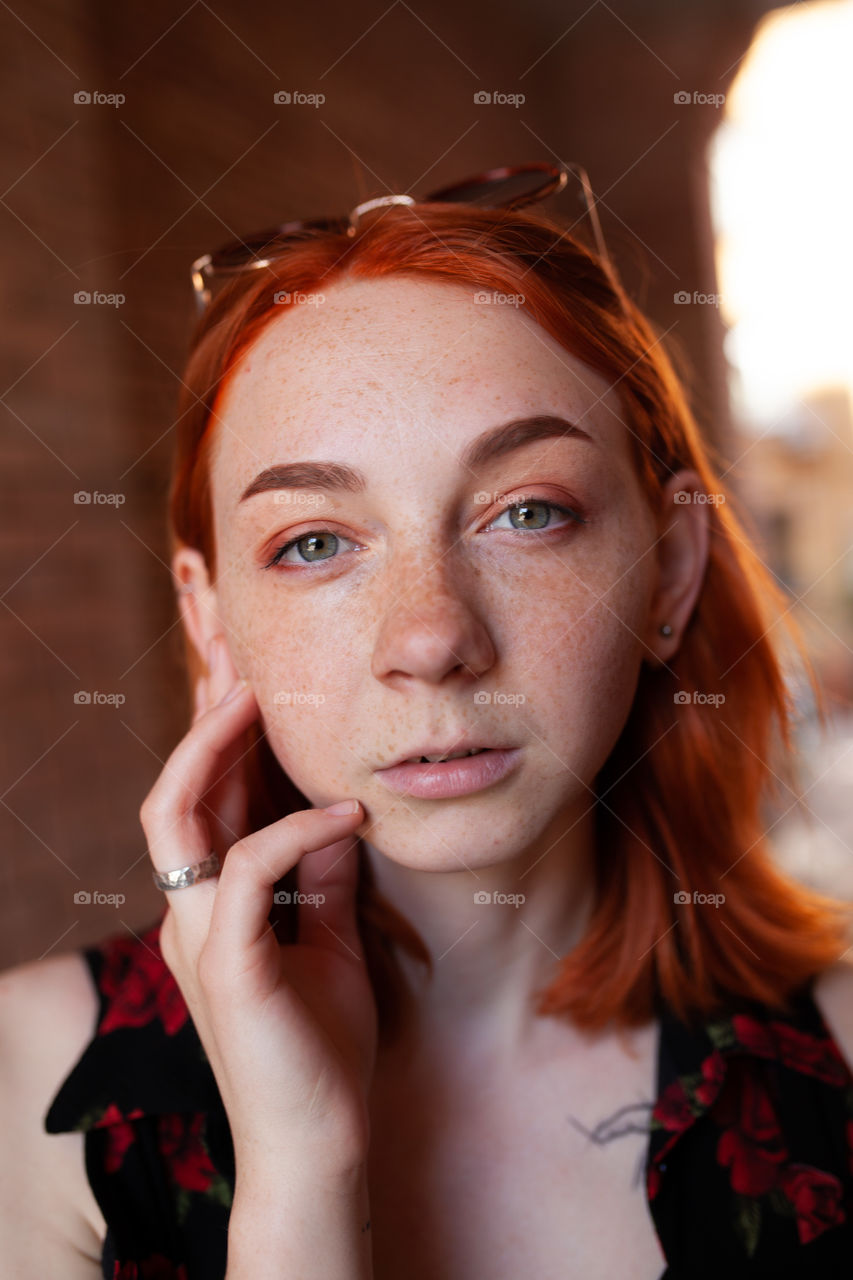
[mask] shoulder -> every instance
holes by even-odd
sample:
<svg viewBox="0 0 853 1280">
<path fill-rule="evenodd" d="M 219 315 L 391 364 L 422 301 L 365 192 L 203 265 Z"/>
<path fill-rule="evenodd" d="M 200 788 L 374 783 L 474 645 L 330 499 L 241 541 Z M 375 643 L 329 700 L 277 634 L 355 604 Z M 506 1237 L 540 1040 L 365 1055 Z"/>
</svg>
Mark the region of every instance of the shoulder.
<svg viewBox="0 0 853 1280">
<path fill-rule="evenodd" d="M 813 985 L 814 999 L 838 1046 L 849 1067 L 853 1072 L 853 952 L 851 958 L 839 960 L 815 977 Z"/>
<path fill-rule="evenodd" d="M 13 1252 L 17 1242 L 30 1268 L 37 1255 L 32 1241 L 39 1240 L 38 1250 L 56 1248 L 55 1267 L 62 1259 L 63 1274 L 92 1275 L 91 1264 L 98 1259 L 105 1225 L 85 1174 L 83 1133 L 48 1134 L 43 1123 L 49 1104 L 96 1031 L 99 999 L 85 958 L 79 950 L 31 961 L 0 971 L 0 1124 L 4 1137 L 0 1168 L 0 1219 L 4 1221 L 4 1236 L 12 1235 Z M 74 1271 L 74 1258 L 83 1270 Z"/>
</svg>

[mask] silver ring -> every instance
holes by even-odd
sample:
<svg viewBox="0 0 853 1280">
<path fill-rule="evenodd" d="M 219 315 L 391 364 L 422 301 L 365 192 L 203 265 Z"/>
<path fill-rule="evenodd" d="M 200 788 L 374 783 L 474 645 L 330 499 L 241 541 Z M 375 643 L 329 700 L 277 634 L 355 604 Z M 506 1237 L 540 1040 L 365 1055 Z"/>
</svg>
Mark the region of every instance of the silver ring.
<svg viewBox="0 0 853 1280">
<path fill-rule="evenodd" d="M 220 869 L 220 859 L 215 852 L 211 851 L 210 855 L 202 861 L 176 869 L 165 872 L 152 871 L 152 877 L 156 886 L 163 891 L 169 891 L 188 887 L 199 881 L 216 875 Z"/>
</svg>

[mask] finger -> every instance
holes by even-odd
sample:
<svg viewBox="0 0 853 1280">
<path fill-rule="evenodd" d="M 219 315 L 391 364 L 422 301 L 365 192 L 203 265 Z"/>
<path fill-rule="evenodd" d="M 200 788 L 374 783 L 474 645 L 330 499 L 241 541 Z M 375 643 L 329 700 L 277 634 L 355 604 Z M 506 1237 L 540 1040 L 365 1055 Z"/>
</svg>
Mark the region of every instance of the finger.
<svg viewBox="0 0 853 1280">
<path fill-rule="evenodd" d="M 201 673 L 196 680 L 194 688 L 194 709 L 192 717 L 192 724 L 203 715 L 207 709 L 206 684 L 206 677 Z"/>
<path fill-rule="evenodd" d="M 269 916 L 274 885 L 308 853 L 335 843 L 343 850 L 343 842 L 364 816 L 360 806 L 353 814 L 335 815 L 325 810 L 313 809 L 297 811 L 251 835 L 233 846 L 223 864 L 210 922 L 209 947 L 225 963 L 233 963 L 236 955 L 245 969 L 252 965 L 252 949 L 262 943 L 270 931 Z"/>
<path fill-rule="evenodd" d="M 248 685 L 243 685 L 230 701 L 222 702 L 200 717 L 174 749 L 140 810 L 140 819 L 147 838 L 149 854 L 155 870 L 163 872 L 194 864 L 206 858 L 212 849 L 210 829 L 201 800 L 220 773 L 222 754 L 237 735 L 244 731 L 258 711 L 257 704 Z M 171 909 L 182 919 L 196 922 L 187 926 L 197 940 L 205 937 L 218 881 L 215 876 L 186 888 L 166 891 Z"/>
<path fill-rule="evenodd" d="M 299 893 L 302 897 L 299 904 L 298 923 L 298 943 L 330 947 L 363 958 L 361 941 L 357 925 L 356 898 L 358 879 L 359 841 L 354 832 L 353 836 L 305 855 L 298 864 Z"/>
<path fill-rule="evenodd" d="M 208 648 L 208 704 L 212 706 L 219 702 L 240 678 L 240 674 L 237 670 L 231 655 L 225 635 L 220 632 L 211 639 Z"/>
</svg>

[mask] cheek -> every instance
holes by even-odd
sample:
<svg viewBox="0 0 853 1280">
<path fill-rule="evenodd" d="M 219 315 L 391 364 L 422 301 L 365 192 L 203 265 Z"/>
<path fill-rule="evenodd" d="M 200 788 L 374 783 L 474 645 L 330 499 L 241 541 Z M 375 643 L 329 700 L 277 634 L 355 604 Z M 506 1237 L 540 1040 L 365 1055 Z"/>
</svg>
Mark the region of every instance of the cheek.
<svg viewBox="0 0 853 1280">
<path fill-rule="evenodd" d="M 328 618 L 316 616 L 286 599 L 284 593 L 249 591 L 220 602 L 220 614 L 227 625 L 231 650 L 238 667 L 251 684 L 260 708 L 260 720 L 274 755 L 300 791 L 316 806 L 341 798 L 340 786 L 346 782 L 346 765 L 354 766 L 358 726 L 353 724 L 350 712 L 358 684 L 357 663 L 346 657 L 353 654 L 352 643 L 339 628 L 330 628 Z"/>
<path fill-rule="evenodd" d="M 502 639 L 512 681 L 525 696 L 518 713 L 544 736 L 555 753 L 555 770 L 567 764 L 589 784 L 611 752 L 630 711 L 645 650 L 642 640 L 653 587 L 653 571 L 648 557 L 638 562 L 635 541 L 632 549 L 618 544 L 608 553 L 606 566 L 578 557 L 569 570 L 564 564 L 538 576 L 533 591 L 528 581 L 524 606 Z"/>
</svg>

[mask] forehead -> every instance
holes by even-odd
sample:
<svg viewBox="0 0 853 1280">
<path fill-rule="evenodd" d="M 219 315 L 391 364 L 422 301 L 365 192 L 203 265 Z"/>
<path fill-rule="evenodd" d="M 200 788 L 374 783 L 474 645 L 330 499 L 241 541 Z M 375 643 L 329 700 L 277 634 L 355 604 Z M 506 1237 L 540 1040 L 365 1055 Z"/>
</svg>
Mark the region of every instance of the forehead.
<svg viewBox="0 0 853 1280">
<path fill-rule="evenodd" d="M 626 454 L 626 429 L 617 393 L 602 376 L 564 349 L 519 306 L 471 285 L 393 275 L 379 280 L 339 280 L 323 294 L 284 309 L 243 356 L 219 402 L 213 462 L 214 490 L 239 489 L 260 467 L 296 459 L 338 459 L 358 453 L 382 455 L 387 446 L 430 444 L 445 462 L 460 454 L 467 442 L 482 431 L 508 419 L 541 412 L 559 413 L 581 424 L 610 453 Z"/>
</svg>

